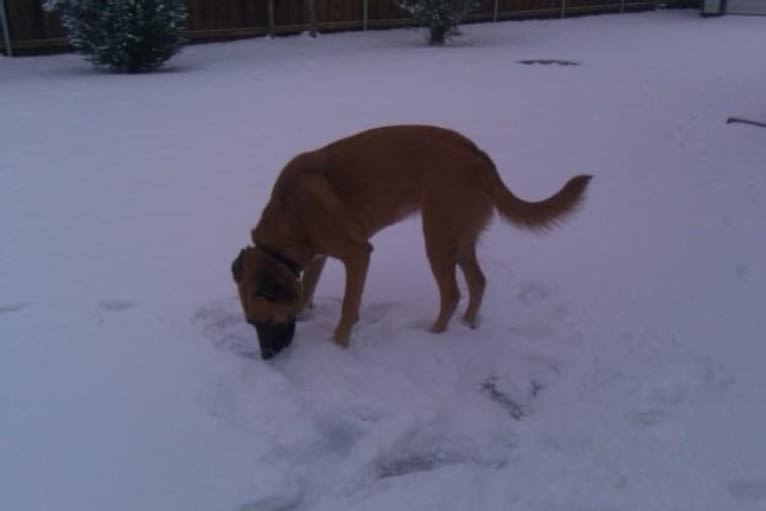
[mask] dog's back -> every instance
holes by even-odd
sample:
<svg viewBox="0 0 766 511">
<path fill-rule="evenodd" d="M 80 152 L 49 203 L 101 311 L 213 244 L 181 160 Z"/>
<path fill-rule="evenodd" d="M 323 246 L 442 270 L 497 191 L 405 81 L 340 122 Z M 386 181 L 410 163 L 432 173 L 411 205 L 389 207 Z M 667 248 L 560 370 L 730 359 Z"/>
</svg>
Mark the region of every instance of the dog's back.
<svg viewBox="0 0 766 511">
<path fill-rule="evenodd" d="M 317 150 L 297 155 L 285 168 L 275 188 L 275 194 L 282 188 L 288 190 L 292 181 L 305 173 L 322 175 L 358 222 L 362 223 L 368 236 L 389 225 L 421 209 L 427 199 L 453 200 L 454 191 L 487 190 L 494 179 L 498 179 L 492 160 L 472 142 L 457 132 L 437 127 L 418 125 L 402 125 L 371 129 L 332 143 Z"/>
</svg>

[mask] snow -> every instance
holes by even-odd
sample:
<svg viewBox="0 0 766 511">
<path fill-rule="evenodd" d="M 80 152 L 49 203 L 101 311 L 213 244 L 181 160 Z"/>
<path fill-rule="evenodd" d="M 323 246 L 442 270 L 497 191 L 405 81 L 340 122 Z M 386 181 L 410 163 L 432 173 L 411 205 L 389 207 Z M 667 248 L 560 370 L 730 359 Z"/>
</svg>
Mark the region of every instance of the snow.
<svg viewBox="0 0 766 511">
<path fill-rule="evenodd" d="M 766 17 L 701 18 L 694 10 L 650 13 L 464 26 L 462 35 L 446 48 L 429 48 L 418 31 L 400 30 L 256 40 L 188 47 L 161 73 L 127 76 L 96 72 L 77 55 L 0 59 L 0 507 L 3 511 L 181 509 L 257 511 L 360 510 L 766 510 L 766 410 L 764 404 L 766 329 L 766 129 L 724 122 L 731 115 L 764 121 Z M 563 226 L 540 237 L 494 221 L 478 249 L 489 283 L 479 330 L 471 331 L 455 320 L 441 337 L 426 332 L 437 308 L 436 290 L 425 257 L 417 218 L 378 234 L 360 320 L 347 351 L 329 342 L 339 311 L 343 277 L 339 263 L 329 263 L 318 290 L 317 307 L 299 327 L 292 347 L 267 364 L 256 357 L 256 334 L 242 319 L 228 267 L 254 225 L 282 165 L 296 153 L 375 125 L 407 122 L 442 124 L 463 132 L 493 156 L 510 189 L 529 200 L 549 195 L 574 173 L 594 174 L 585 208 Z M 518 59 L 576 60 L 580 66 L 522 65 Z"/>
</svg>

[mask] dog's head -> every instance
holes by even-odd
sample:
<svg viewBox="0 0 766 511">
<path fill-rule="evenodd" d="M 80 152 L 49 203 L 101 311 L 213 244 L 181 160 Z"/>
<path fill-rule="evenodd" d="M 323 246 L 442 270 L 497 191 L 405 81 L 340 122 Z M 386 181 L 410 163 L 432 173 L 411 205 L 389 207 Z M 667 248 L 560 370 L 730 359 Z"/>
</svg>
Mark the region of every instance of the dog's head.
<svg viewBox="0 0 766 511">
<path fill-rule="evenodd" d="M 295 324 L 302 292 L 300 278 L 288 265 L 256 247 L 248 247 L 241 250 L 232 263 L 232 275 L 237 285 L 242 308 L 247 322 L 255 327 L 259 341 L 262 359 L 270 359 L 290 344 L 295 332 Z"/>
</svg>

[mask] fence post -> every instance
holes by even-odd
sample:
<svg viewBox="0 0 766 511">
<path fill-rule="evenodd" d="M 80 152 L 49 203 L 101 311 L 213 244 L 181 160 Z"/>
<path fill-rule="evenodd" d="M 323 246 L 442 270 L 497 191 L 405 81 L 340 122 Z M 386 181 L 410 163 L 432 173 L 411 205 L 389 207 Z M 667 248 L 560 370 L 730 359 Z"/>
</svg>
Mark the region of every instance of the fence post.
<svg viewBox="0 0 766 511">
<path fill-rule="evenodd" d="M 624 13 L 625 1 L 626 0 L 621 0 L 620 3 L 620 12 L 621 14 Z"/>
<path fill-rule="evenodd" d="M 499 4 L 499 0 L 494 0 L 493 20 L 493 22 L 497 22 L 498 20 Z"/>
<path fill-rule="evenodd" d="M 275 19 L 274 4 L 274 0 L 268 0 L 267 4 L 268 10 L 269 35 L 274 38 L 275 32 Z"/>
<path fill-rule="evenodd" d="M 368 28 L 368 0 L 363 0 L 363 29 L 365 32 Z"/>
<path fill-rule="evenodd" d="M 317 33 L 316 22 L 316 17 L 315 0 L 305 0 L 304 7 L 308 23 L 309 29 L 309 33 L 311 37 L 316 37 Z"/>
<path fill-rule="evenodd" d="M 566 15 L 566 0 L 562 0 L 561 13 L 561 18 L 564 18 Z"/>
<path fill-rule="evenodd" d="M 7 19 L 7 13 L 5 4 L 5 0 L 0 0 L 0 21 L 2 24 L 1 28 L 2 28 L 4 39 L 4 43 L 6 50 L 7 56 L 12 57 L 13 56 L 11 36 Z"/>
</svg>

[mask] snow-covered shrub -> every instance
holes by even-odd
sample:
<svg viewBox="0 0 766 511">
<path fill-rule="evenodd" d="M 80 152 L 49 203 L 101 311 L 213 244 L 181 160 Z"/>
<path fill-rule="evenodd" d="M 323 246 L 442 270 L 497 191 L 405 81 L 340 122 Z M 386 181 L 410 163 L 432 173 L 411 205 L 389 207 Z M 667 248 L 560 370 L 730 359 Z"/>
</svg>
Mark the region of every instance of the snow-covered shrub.
<svg viewBox="0 0 766 511">
<path fill-rule="evenodd" d="M 77 51 L 85 55 L 86 59 L 98 66 L 107 66 L 113 70 L 131 73 L 156 69 L 178 52 L 181 46 L 181 30 L 186 17 L 185 0 L 48 0 L 44 5 L 46 9 L 56 13 L 61 21 L 69 42 Z"/>
<path fill-rule="evenodd" d="M 429 44 L 436 45 L 443 45 L 448 38 L 456 33 L 458 25 L 469 11 L 478 7 L 482 4 L 482 0 L 396 0 L 399 7 L 412 14 L 419 25 L 426 27 L 429 31 Z"/>
</svg>

